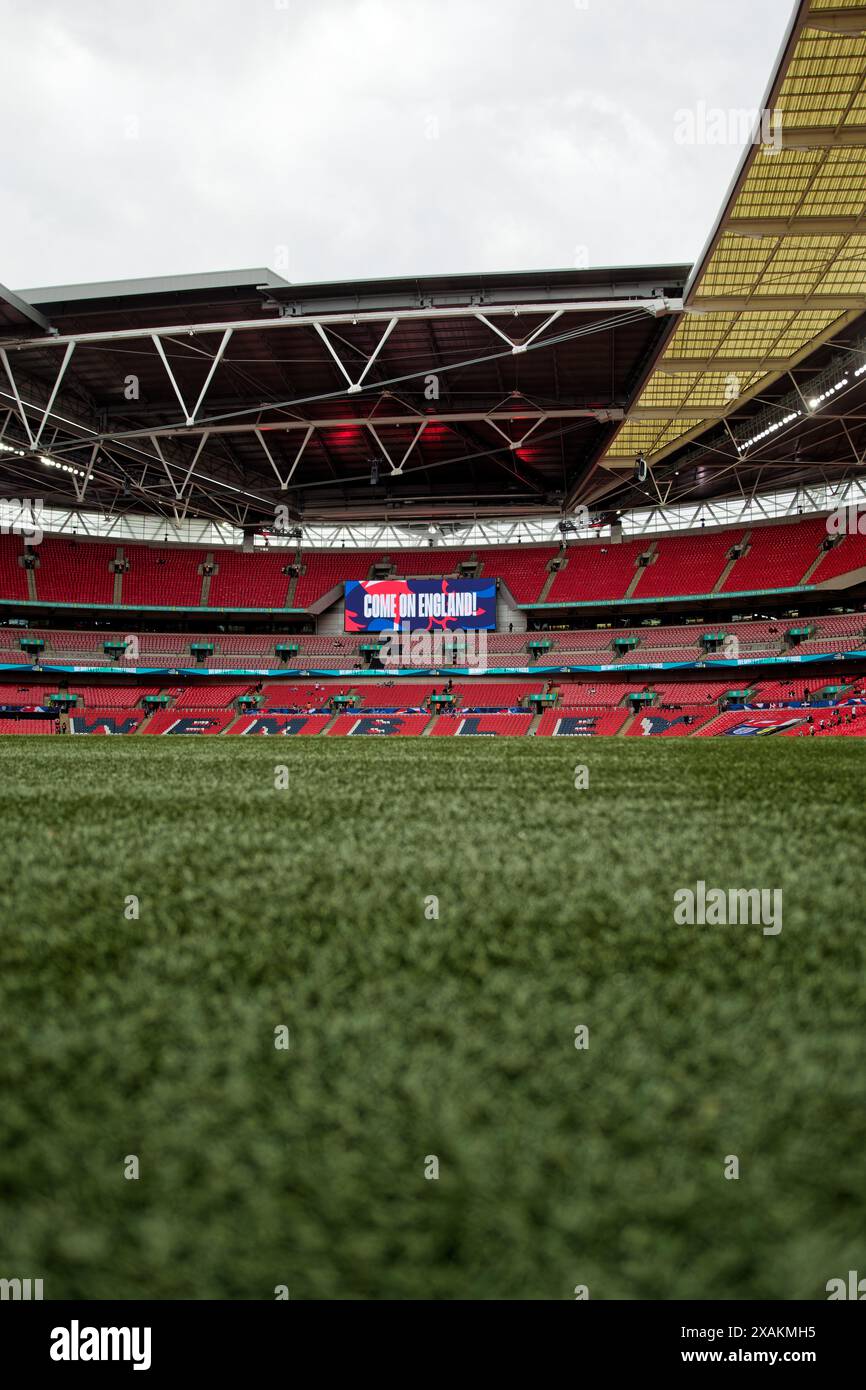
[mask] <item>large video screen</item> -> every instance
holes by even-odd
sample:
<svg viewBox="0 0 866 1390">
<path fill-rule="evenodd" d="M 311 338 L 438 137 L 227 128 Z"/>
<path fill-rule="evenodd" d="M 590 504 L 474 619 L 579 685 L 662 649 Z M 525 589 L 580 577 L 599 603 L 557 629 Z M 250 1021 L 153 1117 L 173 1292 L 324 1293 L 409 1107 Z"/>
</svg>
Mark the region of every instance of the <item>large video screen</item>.
<svg viewBox="0 0 866 1390">
<path fill-rule="evenodd" d="M 496 591 L 495 580 L 445 578 L 441 579 L 350 581 L 345 582 L 345 631 L 356 633 L 401 630 L 494 630 L 496 618 Z"/>
</svg>

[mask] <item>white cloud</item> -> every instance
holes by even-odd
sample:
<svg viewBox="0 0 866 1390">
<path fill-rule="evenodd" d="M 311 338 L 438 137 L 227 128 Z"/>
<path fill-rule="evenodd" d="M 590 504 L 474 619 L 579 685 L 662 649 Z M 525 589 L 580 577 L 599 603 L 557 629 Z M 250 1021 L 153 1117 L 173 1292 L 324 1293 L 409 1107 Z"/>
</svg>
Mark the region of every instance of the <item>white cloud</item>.
<svg viewBox="0 0 866 1390">
<path fill-rule="evenodd" d="M 715 0 L 592 0 L 585 11 L 569 0 L 287 0 L 152 0 L 146 5 L 104 0 L 45 0 L 37 7 L 0 0 L 5 59 L 0 112 L 7 138 L 4 165 L 4 249 L 0 279 L 17 286 L 268 265 L 286 245 L 294 280 L 568 265 L 584 244 L 594 265 L 690 260 L 702 247 L 739 155 L 735 148 L 682 147 L 674 142 L 674 112 L 697 103 L 736 108 L 759 104 L 790 10 L 789 1 L 729 0 L 722 13 Z"/>
</svg>

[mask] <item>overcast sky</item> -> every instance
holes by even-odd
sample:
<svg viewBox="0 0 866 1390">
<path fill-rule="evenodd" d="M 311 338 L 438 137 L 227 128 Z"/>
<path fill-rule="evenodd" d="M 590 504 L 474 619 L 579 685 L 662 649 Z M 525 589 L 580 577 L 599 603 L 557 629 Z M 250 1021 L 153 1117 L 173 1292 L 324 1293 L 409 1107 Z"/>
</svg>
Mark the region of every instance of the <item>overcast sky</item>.
<svg viewBox="0 0 866 1390">
<path fill-rule="evenodd" d="M 0 280 L 15 288 L 130 277 L 267 266 L 295 281 L 438 272 L 693 261 L 703 246 L 742 149 L 736 112 L 759 106 L 790 14 L 789 0 L 449 0 L 0 0 L 3 70 L 0 98 L 3 139 Z M 718 140 L 718 108 L 731 115 L 729 141 Z"/>
</svg>

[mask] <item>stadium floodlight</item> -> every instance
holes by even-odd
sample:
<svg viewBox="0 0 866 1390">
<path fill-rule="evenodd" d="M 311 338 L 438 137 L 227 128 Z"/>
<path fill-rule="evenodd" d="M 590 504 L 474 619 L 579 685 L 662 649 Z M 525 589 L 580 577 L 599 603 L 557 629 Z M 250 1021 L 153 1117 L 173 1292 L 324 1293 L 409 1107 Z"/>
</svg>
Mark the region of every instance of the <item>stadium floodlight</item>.
<svg viewBox="0 0 866 1390">
<path fill-rule="evenodd" d="M 817 410 L 828 399 L 849 384 L 848 378 L 844 377 L 820 394 L 811 398 L 808 402 L 808 406 L 811 411 Z"/>
<path fill-rule="evenodd" d="M 762 441 L 792 422 L 801 416 L 801 411 L 795 410 L 773 422 L 750 438 L 743 441 L 737 441 L 737 448 L 742 452 L 757 443 Z"/>
<path fill-rule="evenodd" d="M 84 470 L 78 468 L 73 465 L 66 464 L 53 459 L 46 455 L 40 455 L 39 460 L 44 466 L 54 468 L 78 476 L 85 476 Z"/>
</svg>

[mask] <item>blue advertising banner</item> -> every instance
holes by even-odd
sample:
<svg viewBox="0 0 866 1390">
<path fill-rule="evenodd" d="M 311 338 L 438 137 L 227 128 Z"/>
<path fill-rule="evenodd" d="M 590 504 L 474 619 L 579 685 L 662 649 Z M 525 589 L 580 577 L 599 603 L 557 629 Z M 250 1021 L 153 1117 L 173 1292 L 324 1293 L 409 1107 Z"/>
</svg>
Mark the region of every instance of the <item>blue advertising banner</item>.
<svg viewBox="0 0 866 1390">
<path fill-rule="evenodd" d="M 345 631 L 354 633 L 392 631 L 398 628 L 411 631 L 494 630 L 496 618 L 496 586 L 494 580 L 439 578 L 441 579 L 350 581 L 345 582 Z"/>
</svg>

